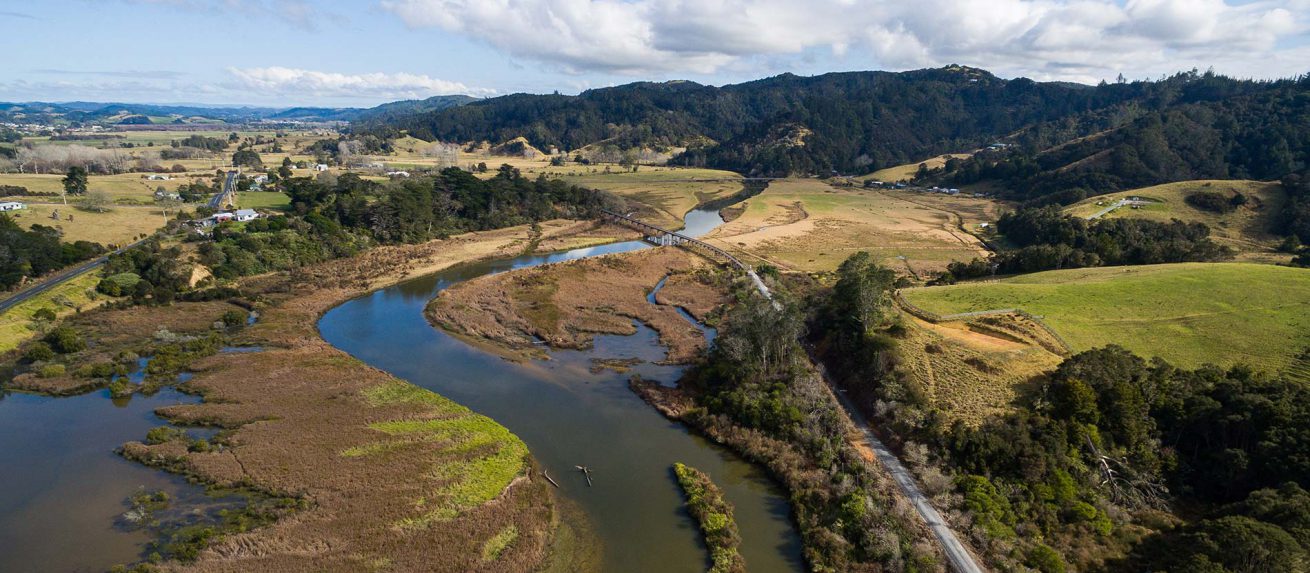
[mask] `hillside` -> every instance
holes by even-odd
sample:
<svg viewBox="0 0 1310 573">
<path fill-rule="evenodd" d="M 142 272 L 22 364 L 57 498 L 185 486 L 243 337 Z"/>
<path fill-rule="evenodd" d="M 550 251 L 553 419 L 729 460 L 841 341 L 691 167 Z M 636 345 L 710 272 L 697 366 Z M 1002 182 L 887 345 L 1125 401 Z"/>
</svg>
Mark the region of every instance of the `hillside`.
<svg viewBox="0 0 1310 573">
<path fill-rule="evenodd" d="M 428 140 L 500 143 L 524 136 L 534 148 L 574 150 L 603 141 L 622 149 L 686 149 L 673 162 L 762 175 L 868 173 L 950 153 L 961 153 L 1002 141 L 1013 145 L 970 160 L 954 159 L 941 175 L 956 184 L 997 181 L 1016 198 L 1046 197 L 1068 204 L 1098 193 L 1187 179 L 1214 178 L 1276 179 L 1307 164 L 1310 135 L 1301 127 L 1308 121 L 1303 101 L 1310 79 L 1258 82 L 1187 72 L 1162 80 L 1089 86 L 1000 78 L 976 68 L 950 67 L 904 72 L 847 72 L 808 77 L 785 75 L 718 88 L 689 82 L 641 83 L 586 91 L 577 96 L 517 94 L 483 100 L 450 109 L 357 123 L 357 131 L 394 136 L 403 132 Z"/>
<path fill-rule="evenodd" d="M 928 311 L 942 315 L 995 309 L 1018 308 L 1043 317 L 1077 352 L 1114 343 L 1145 356 L 1159 356 L 1180 367 L 1194 367 L 1207 363 L 1226 365 L 1245 363 L 1273 372 L 1289 369 L 1310 345 L 1310 270 L 1244 263 L 1178 264 L 1049 271 L 995 281 L 904 290 L 904 298 Z"/>
<path fill-rule="evenodd" d="M 1125 206 L 1103 214 L 1104 218 L 1128 217 L 1154 220 L 1166 223 L 1174 219 L 1203 223 L 1211 229 L 1211 237 L 1220 243 L 1231 247 L 1240 253 L 1271 253 L 1282 239 L 1272 232 L 1276 227 L 1278 214 L 1282 212 L 1286 199 L 1285 191 L 1279 183 L 1241 180 L 1210 180 L 1206 181 L 1184 181 L 1124 191 L 1092 197 L 1065 208 L 1064 212 L 1077 217 L 1090 217 L 1128 197 L 1136 197 L 1150 202 L 1135 209 Z M 1201 208 L 1188 203 L 1187 196 L 1197 194 L 1217 194 L 1230 202 L 1240 194 L 1244 199 L 1241 205 L 1227 205 L 1228 212 L 1218 212 Z"/>
<path fill-rule="evenodd" d="M 1061 121 L 1031 126 L 1015 140 L 1021 145 L 994 152 L 981 153 L 968 160 L 949 162 L 938 180 L 956 186 L 984 182 L 997 183 L 1010 190 L 1015 198 L 1069 204 L 1094 195 L 1170 182 L 1201 179 L 1237 179 L 1276 180 L 1310 165 L 1310 107 L 1304 105 L 1310 95 L 1310 76 L 1275 82 L 1239 82 L 1216 76 L 1191 74 L 1158 84 L 1161 92 L 1150 98 L 1105 110 L 1112 113 L 1089 112 L 1070 119 L 1081 127 L 1071 131 Z"/>
</svg>

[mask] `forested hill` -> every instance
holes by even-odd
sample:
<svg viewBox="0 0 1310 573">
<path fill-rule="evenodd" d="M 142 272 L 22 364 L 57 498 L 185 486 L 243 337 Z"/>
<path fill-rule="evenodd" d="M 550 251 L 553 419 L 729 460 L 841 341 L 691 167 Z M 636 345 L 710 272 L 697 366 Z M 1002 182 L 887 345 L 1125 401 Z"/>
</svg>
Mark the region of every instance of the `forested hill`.
<svg viewBox="0 0 1310 573">
<path fill-rule="evenodd" d="M 624 150 L 636 147 L 689 147 L 675 162 L 724 168 L 755 174 L 826 174 L 831 171 L 859 174 L 948 152 L 968 151 L 998 141 L 1016 144 L 1008 153 L 1031 158 L 1042 152 L 1090 136 L 1096 136 L 1048 155 L 1051 170 L 1089 158 L 1101 171 L 1108 165 L 1099 154 L 1125 143 L 1137 149 L 1140 160 L 1157 172 L 1150 177 L 1126 176 L 1123 181 L 1171 180 L 1191 173 L 1276 178 L 1305 162 L 1307 78 L 1265 83 L 1190 72 L 1160 80 L 1090 86 L 1003 79 L 974 68 L 951 66 L 900 73 L 878 72 L 833 73 L 814 77 L 787 75 L 718 88 L 689 82 L 639 83 L 584 92 L 577 96 L 518 94 L 484 100 L 451 109 L 357 123 L 355 130 L 380 134 L 408 133 L 421 138 L 458 142 L 483 141 L 498 143 L 523 136 L 536 148 L 570 150 L 605 142 Z M 1153 130 L 1156 123 L 1168 125 L 1163 142 Z M 1161 151 L 1174 157 L 1153 157 Z"/>
<path fill-rule="evenodd" d="M 1066 127 L 1057 122 L 1034 126 L 1015 139 L 1023 145 L 1004 150 L 982 152 L 969 159 L 949 161 L 943 172 L 928 178 L 955 186 L 990 180 L 1011 191 L 1015 198 L 1069 204 L 1094 195 L 1176 181 L 1198 179 L 1241 179 L 1276 180 L 1310 167 L 1310 75 L 1295 81 L 1252 84 L 1203 75 L 1155 85 L 1156 94 L 1144 102 L 1130 101 L 1107 110 L 1074 116 L 1075 124 Z M 1089 137 L 1075 138 L 1089 131 Z"/>
</svg>

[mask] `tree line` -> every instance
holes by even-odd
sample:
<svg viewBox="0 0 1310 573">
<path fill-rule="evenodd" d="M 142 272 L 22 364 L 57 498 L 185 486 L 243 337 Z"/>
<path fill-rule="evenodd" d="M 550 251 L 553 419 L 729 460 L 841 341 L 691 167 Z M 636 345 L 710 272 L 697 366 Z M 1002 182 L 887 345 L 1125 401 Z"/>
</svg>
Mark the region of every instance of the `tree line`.
<svg viewBox="0 0 1310 573">
<path fill-rule="evenodd" d="M 1209 227 L 1202 223 L 1187 223 L 1176 220 L 1167 223 L 1143 219 L 1105 218 L 1091 221 L 1063 214 L 1057 206 L 1025 208 L 1000 216 L 995 227 L 1008 246 L 987 258 L 976 258 L 968 262 L 954 261 L 935 282 L 948 284 L 957 280 L 1004 274 L 1024 273 L 1067 268 L 1188 262 L 1208 262 L 1224 260 L 1233 257 L 1232 250 L 1209 239 Z"/>
<path fill-rule="evenodd" d="M 0 290 L 12 288 L 26 279 L 32 279 L 82 261 L 88 260 L 103 253 L 106 249 L 99 244 L 83 241 L 69 243 L 61 242 L 61 232 L 55 228 L 37 224 L 27 231 L 6 214 L 0 214 Z"/>
</svg>

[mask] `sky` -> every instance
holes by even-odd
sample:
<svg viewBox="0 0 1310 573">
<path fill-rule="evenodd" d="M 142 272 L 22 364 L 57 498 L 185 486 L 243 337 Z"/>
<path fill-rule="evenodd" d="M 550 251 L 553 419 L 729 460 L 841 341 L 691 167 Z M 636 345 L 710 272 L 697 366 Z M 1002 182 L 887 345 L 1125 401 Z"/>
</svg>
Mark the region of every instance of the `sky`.
<svg viewBox="0 0 1310 573">
<path fill-rule="evenodd" d="M 1310 73 L 1310 0 L 114 0 L 0 0 L 0 101 L 78 101 L 347 107 L 449 94 L 485 97 L 521 92 L 566 94 L 637 81 L 690 80 L 717 86 L 788 73 L 804 75 L 857 70 L 903 70 L 959 64 L 987 69 L 1001 77 L 1083 82 L 1148 79 L 1195 68 L 1246 78 L 1280 78 Z"/>
</svg>

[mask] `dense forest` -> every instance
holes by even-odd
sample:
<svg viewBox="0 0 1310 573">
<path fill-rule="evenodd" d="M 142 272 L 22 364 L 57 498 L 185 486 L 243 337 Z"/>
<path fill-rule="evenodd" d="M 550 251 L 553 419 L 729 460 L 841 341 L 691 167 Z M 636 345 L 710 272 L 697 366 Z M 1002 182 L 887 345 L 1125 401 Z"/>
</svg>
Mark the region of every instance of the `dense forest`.
<svg viewBox="0 0 1310 573">
<path fill-rule="evenodd" d="M 63 267 L 95 257 L 106 250 L 103 246 L 85 241 L 70 243 L 61 242 L 61 233 L 56 229 L 42 225 L 34 225 L 31 230 L 25 230 L 6 214 L 0 214 L 0 290 L 9 289 L 27 279 L 35 278 Z"/>
<path fill-rule="evenodd" d="M 1187 72 L 1160 80 L 1090 86 L 1001 79 L 979 69 L 954 66 L 900 73 L 874 72 L 835 73 L 812 77 L 787 75 L 719 88 L 687 82 L 643 83 L 587 91 L 577 96 L 519 94 L 474 102 L 446 110 L 357 122 L 355 131 L 393 137 L 403 132 L 428 140 L 503 142 L 521 136 L 540 149 L 573 150 L 603 141 L 621 147 L 688 148 L 673 162 L 767 175 L 844 173 L 859 174 L 944 153 L 970 151 L 1001 140 L 1010 146 L 953 164 L 936 177 L 960 184 L 995 179 L 1024 199 L 1050 195 L 1062 203 L 1120 188 L 1198 177 L 1276 179 L 1307 165 L 1310 141 L 1303 126 L 1310 122 L 1310 77 L 1270 82 L 1237 80 L 1208 73 Z"/>
<path fill-rule="evenodd" d="M 1276 180 L 1310 165 L 1310 99 L 1310 78 L 1266 84 L 1259 91 L 1240 90 L 1231 94 L 1230 80 L 1214 76 L 1189 76 L 1171 97 L 1173 104 L 1141 112 L 1133 121 L 1072 141 L 1040 141 L 1041 125 L 1020 139 L 1029 144 L 949 161 L 940 176 L 931 178 L 955 186 L 987 181 L 1002 183 L 1018 199 L 1069 204 L 1094 195 L 1174 181 L 1197 179 L 1241 179 Z"/>
<path fill-rule="evenodd" d="M 976 530 L 989 540 L 991 559 L 1048 572 L 1066 571 L 1068 562 L 1092 569 L 1104 553 L 1124 555 L 1099 565 L 1106 570 L 1241 572 L 1301 570 L 1310 552 L 1310 432 L 1304 424 L 1310 414 L 1310 390 L 1303 384 L 1255 373 L 1249 367 L 1178 369 L 1159 359 L 1147 361 L 1115 346 L 1082 352 L 1066 359 L 1046 380 L 1026 391 L 1011 414 L 990 417 L 977 426 L 943 424 L 900 359 L 900 341 L 904 329 L 889 303 L 894 273 L 857 254 L 840 267 L 835 286 L 815 299 L 807 335 L 840 384 L 902 443 L 924 443 L 958 495 Z M 1134 522 L 1153 523 L 1154 533 L 1144 535 Z"/>
</svg>

